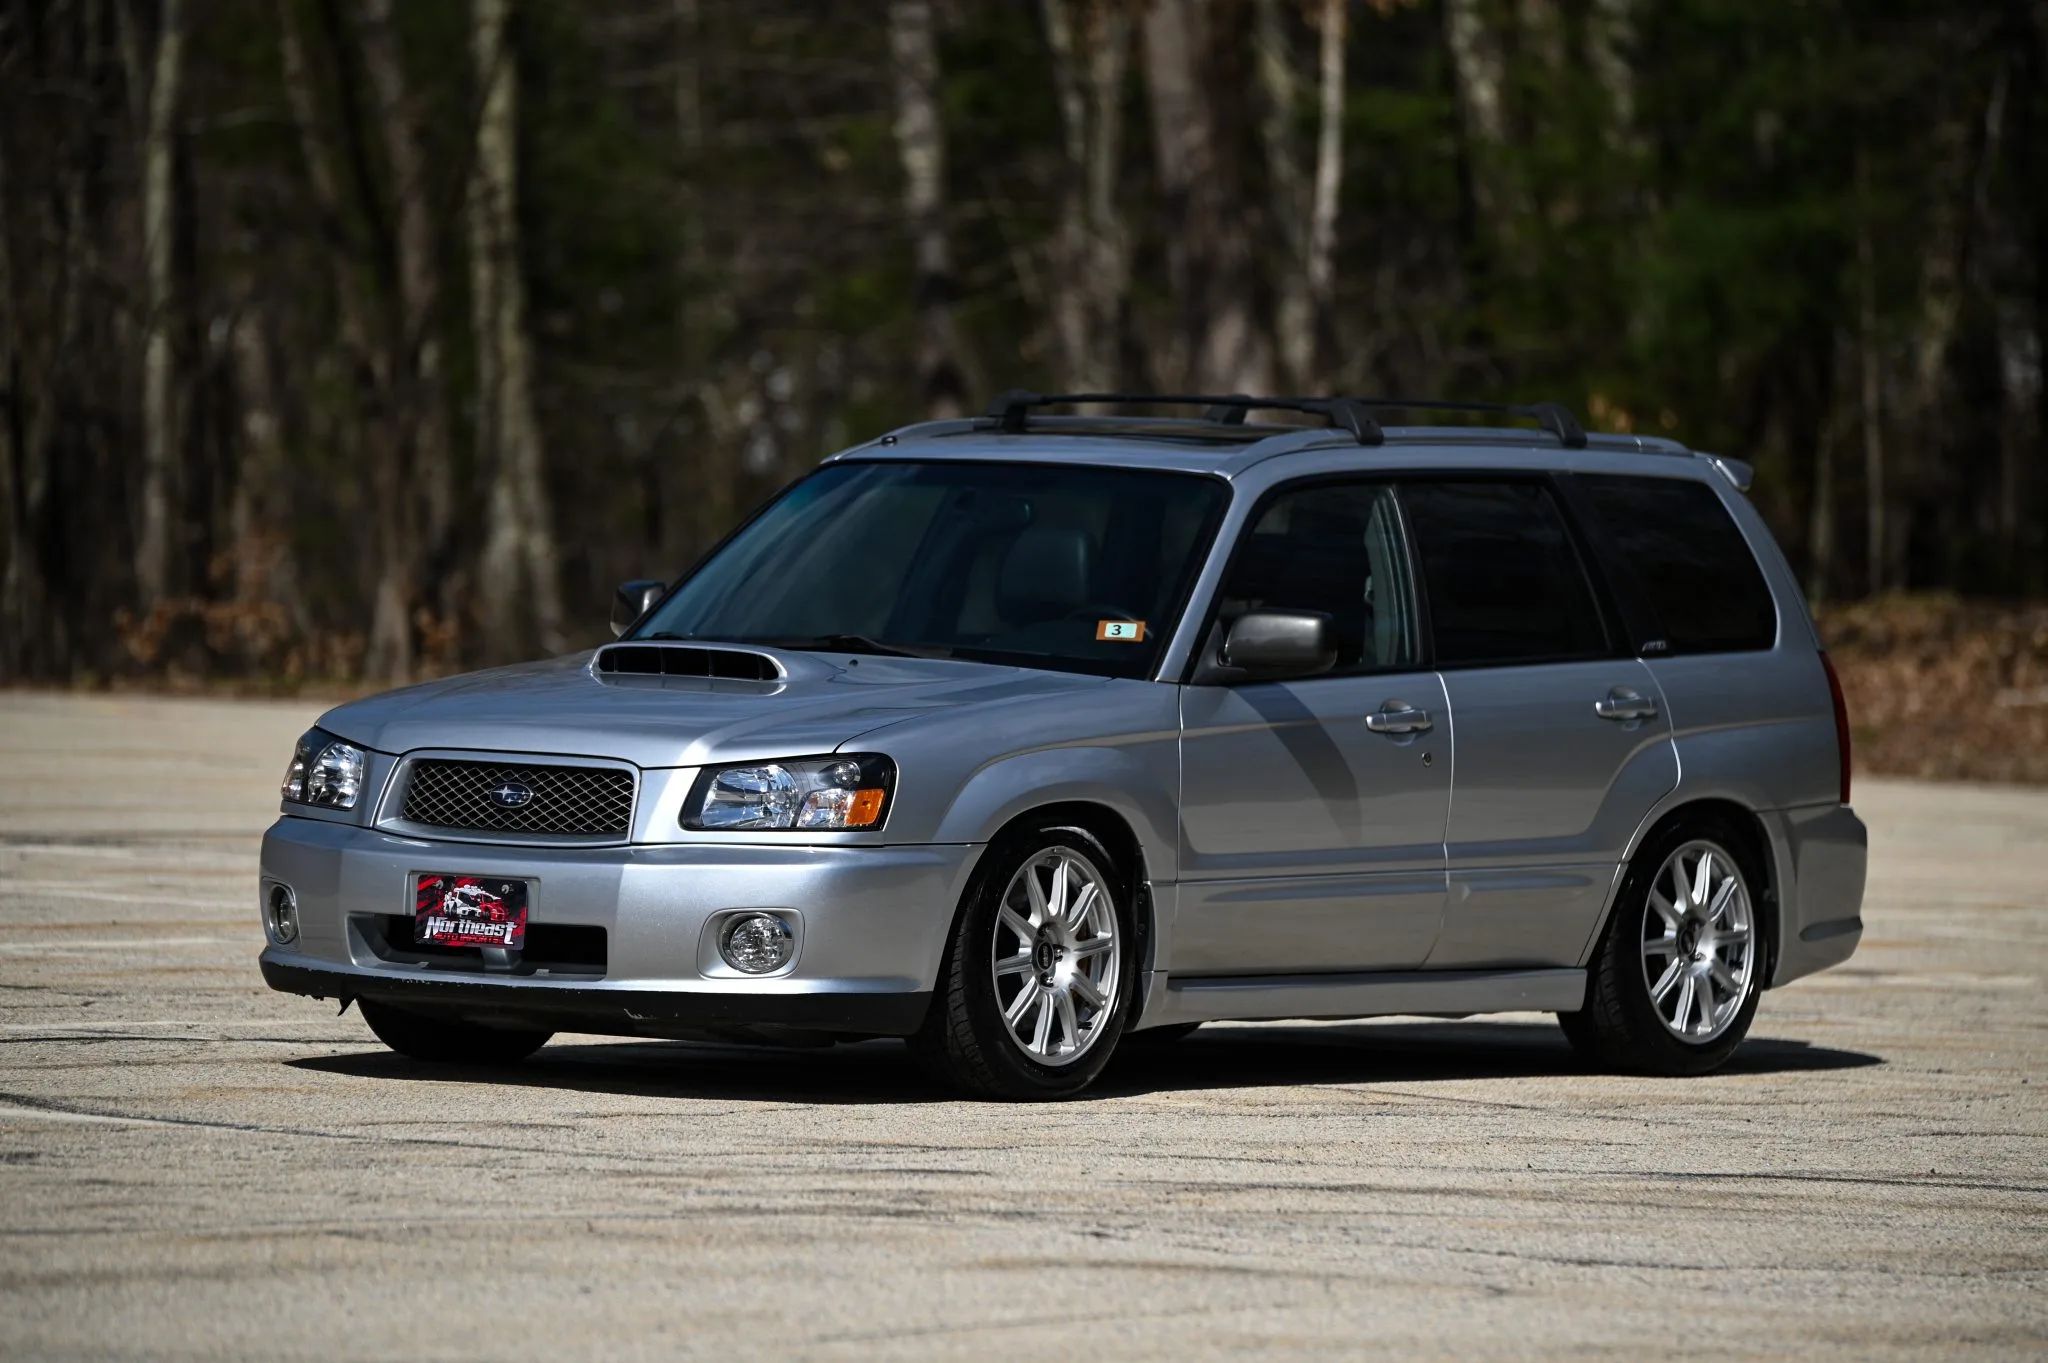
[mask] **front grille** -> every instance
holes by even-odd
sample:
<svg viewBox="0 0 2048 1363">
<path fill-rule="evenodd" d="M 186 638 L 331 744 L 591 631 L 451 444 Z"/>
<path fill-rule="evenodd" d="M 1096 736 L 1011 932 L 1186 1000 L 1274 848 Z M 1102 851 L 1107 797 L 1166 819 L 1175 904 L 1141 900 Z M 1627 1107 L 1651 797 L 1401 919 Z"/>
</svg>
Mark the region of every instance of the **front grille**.
<svg viewBox="0 0 2048 1363">
<path fill-rule="evenodd" d="M 412 764 L 401 815 L 409 822 L 443 828 L 490 832 L 623 837 L 629 832 L 635 784 L 631 772 L 613 768 L 517 764 L 429 759 Z M 501 796 L 524 789 L 529 797 L 522 803 L 509 803 Z"/>
</svg>

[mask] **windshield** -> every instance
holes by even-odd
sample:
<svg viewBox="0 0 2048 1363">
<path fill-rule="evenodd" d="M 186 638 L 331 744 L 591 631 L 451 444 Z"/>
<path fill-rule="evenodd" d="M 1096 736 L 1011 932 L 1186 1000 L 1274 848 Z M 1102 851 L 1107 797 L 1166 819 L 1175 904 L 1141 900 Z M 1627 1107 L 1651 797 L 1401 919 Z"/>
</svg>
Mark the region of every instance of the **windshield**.
<svg viewBox="0 0 2048 1363">
<path fill-rule="evenodd" d="M 1226 498 L 1223 483 L 1203 476 L 1128 469 L 947 462 L 834 463 L 794 485 L 716 552 L 640 625 L 634 638 L 700 638 L 800 648 L 964 658 L 1127 677 L 1146 677 L 1175 621 Z"/>
</svg>

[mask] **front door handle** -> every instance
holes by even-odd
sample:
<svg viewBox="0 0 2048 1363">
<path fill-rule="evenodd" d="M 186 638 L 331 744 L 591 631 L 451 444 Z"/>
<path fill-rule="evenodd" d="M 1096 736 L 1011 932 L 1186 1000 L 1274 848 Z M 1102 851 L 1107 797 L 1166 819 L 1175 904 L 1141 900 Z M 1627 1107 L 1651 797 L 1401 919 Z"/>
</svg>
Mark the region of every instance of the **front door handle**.
<svg viewBox="0 0 2048 1363">
<path fill-rule="evenodd" d="M 1433 728 L 1433 722 L 1427 710 L 1412 707 L 1402 701 L 1387 701 L 1377 712 L 1368 714 L 1365 718 L 1366 727 L 1372 732 L 1387 734 L 1403 734 L 1427 732 Z"/>
<path fill-rule="evenodd" d="M 1609 691 L 1608 696 L 1595 702 L 1594 709 L 1601 718 L 1616 721 L 1623 721 L 1654 718 L 1658 713 L 1656 702 L 1630 687 L 1618 686 Z"/>
</svg>

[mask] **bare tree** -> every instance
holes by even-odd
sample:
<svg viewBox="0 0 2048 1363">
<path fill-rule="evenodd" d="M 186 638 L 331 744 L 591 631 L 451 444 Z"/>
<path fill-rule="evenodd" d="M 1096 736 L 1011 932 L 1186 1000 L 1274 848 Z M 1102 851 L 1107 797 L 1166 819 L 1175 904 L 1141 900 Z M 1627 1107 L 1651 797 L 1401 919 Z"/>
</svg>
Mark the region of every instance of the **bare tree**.
<svg viewBox="0 0 2048 1363">
<path fill-rule="evenodd" d="M 1217 71 L 1218 24 L 1231 16 L 1211 0 L 1155 0 L 1144 16 L 1143 47 L 1164 221 L 1174 225 L 1167 239 L 1168 278 L 1180 309 L 1181 326 L 1163 358 L 1173 386 L 1252 393 L 1270 385 L 1271 352 L 1256 317 L 1252 244 L 1256 223 L 1249 220 L 1236 159 L 1225 152 L 1221 131 L 1238 112 L 1233 83 Z"/>
<path fill-rule="evenodd" d="M 181 84 L 185 36 L 182 0 L 163 0 L 144 137 L 143 242 L 145 257 L 145 342 L 142 403 L 144 435 L 141 488 L 141 519 L 136 565 L 139 593 L 145 606 L 154 606 L 172 590 L 174 502 L 179 492 L 176 376 L 172 346 L 174 249 L 177 214 L 174 201 Z"/>
<path fill-rule="evenodd" d="M 1446 37 L 1452 61 L 1457 102 L 1470 153 L 1471 194 L 1476 211 L 1491 225 L 1515 207 L 1502 162 L 1508 131 L 1506 107 L 1506 56 L 1502 37 L 1485 0 L 1445 0 Z"/>
<path fill-rule="evenodd" d="M 469 189 L 468 216 L 472 297 L 479 372 L 479 463 L 489 471 L 486 536 L 480 560 L 481 610 L 489 632 L 483 648 L 495 655 L 516 654 L 534 632 L 544 651 L 561 651 L 565 642 L 552 508 L 543 485 L 543 451 L 532 396 L 532 366 L 516 212 L 517 77 L 505 33 L 509 0 L 473 0 L 472 53 L 480 94 L 475 157 Z"/>
<path fill-rule="evenodd" d="M 1607 100 L 1607 117 L 1602 128 L 1610 150 L 1632 158 L 1641 154 L 1636 105 L 1635 50 L 1637 39 L 1637 0 L 1592 0 L 1586 31 L 1588 61 Z"/>
<path fill-rule="evenodd" d="M 1055 243 L 1055 269 L 1049 304 L 1062 358 L 1062 385 L 1078 389 L 1115 387 L 1130 275 L 1130 244 L 1119 201 L 1124 80 L 1130 41 L 1130 24 L 1123 0 L 1040 0 L 1049 43 L 1067 167 L 1062 180 L 1060 228 Z"/>
<path fill-rule="evenodd" d="M 961 348 L 952 312 L 955 283 L 944 210 L 946 149 L 937 96 L 939 71 L 931 0 L 891 0 L 888 14 L 895 94 L 895 139 L 905 179 L 904 203 L 915 250 L 914 294 L 917 386 L 923 408 L 933 417 L 957 416 L 964 408 L 965 378 L 960 366 Z"/>
<path fill-rule="evenodd" d="M 1265 97 L 1261 128 L 1279 238 L 1287 245 L 1287 256 L 1276 280 L 1276 329 L 1282 366 L 1291 385 L 1301 390 L 1319 386 L 1334 339 L 1335 252 L 1343 152 L 1342 134 L 1347 34 L 1347 0 L 1315 0 L 1320 16 L 1317 104 L 1318 126 L 1313 173 L 1306 184 L 1292 130 L 1300 86 L 1280 0 L 1259 0 L 1257 11 L 1259 74 Z"/>
<path fill-rule="evenodd" d="M 393 417 L 420 512 L 407 517 L 423 521 L 413 538 L 429 562 L 445 571 L 454 497 L 449 430 L 442 386 L 439 302 L 442 290 L 432 211 L 432 188 L 421 143 L 421 119 L 406 73 L 393 25 L 391 0 L 365 0 L 356 16 L 364 63 L 392 181 L 391 194 L 395 213 L 396 277 L 388 349 L 392 361 Z"/>
</svg>

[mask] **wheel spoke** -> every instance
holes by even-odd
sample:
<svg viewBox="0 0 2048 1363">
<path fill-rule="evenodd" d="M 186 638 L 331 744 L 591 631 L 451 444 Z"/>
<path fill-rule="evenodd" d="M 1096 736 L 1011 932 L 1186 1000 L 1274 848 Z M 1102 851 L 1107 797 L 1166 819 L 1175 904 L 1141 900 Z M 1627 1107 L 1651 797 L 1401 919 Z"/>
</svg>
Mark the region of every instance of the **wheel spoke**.
<svg viewBox="0 0 2048 1363">
<path fill-rule="evenodd" d="M 1737 946 L 1745 944 L 1750 940 L 1750 929 L 1746 926 L 1730 928 L 1718 934 L 1716 938 L 1717 946 Z"/>
<path fill-rule="evenodd" d="M 1703 1034 L 1710 1032 L 1713 1028 L 1714 1008 L 1714 1000 L 1712 983 L 1706 975 L 1698 976 L 1696 995 L 1701 1018 L 1699 1031 Z"/>
<path fill-rule="evenodd" d="M 1068 1049 L 1075 1050 L 1079 1048 L 1081 1041 L 1081 1035 L 1071 994 L 1066 991 L 1061 991 L 1055 995 L 1060 1023 L 1066 1035 Z"/>
<path fill-rule="evenodd" d="M 1050 991 L 1041 990 L 1039 994 L 1039 1003 L 1031 1045 L 1032 1049 L 1039 1054 L 1050 1054 L 1050 1033 L 1053 1015 L 1053 1009 Z"/>
<path fill-rule="evenodd" d="M 1710 973 L 1712 977 L 1730 997 L 1740 997 L 1741 987 L 1733 973 L 1729 970 L 1727 965 L 1718 958 L 1713 958 L 1710 964 Z"/>
<path fill-rule="evenodd" d="M 1077 959 L 1086 959 L 1108 951 L 1114 944 L 1114 937 L 1104 934 L 1075 943 L 1071 950 L 1071 955 Z"/>
<path fill-rule="evenodd" d="M 1038 877 L 1038 868 L 1034 865 L 1025 867 L 1023 877 L 1029 898 L 1031 915 L 1030 922 L 1033 927 L 1043 923 L 1047 917 L 1047 894 Z"/>
<path fill-rule="evenodd" d="M 1681 1032 L 1691 1031 L 1691 1019 L 1695 989 L 1695 977 L 1689 972 L 1684 972 L 1682 978 L 1682 984 L 1673 1022 Z"/>
<path fill-rule="evenodd" d="M 999 910 L 999 921 L 1028 949 L 1033 944 L 1035 936 L 1033 925 L 1006 905 Z"/>
<path fill-rule="evenodd" d="M 1664 922 L 1674 938 L 1682 923 L 1682 910 L 1652 888 L 1649 897 L 1650 906 Z"/>
<path fill-rule="evenodd" d="M 1099 888 L 1096 884 L 1090 882 L 1083 885 L 1079 892 L 1073 896 L 1073 900 L 1064 917 L 1064 925 L 1070 933 L 1078 930 L 1086 921 L 1088 915 L 1092 910 Z"/>
<path fill-rule="evenodd" d="M 1034 981 L 1026 981 L 1005 1012 L 1004 1016 L 1007 1024 L 1014 1030 L 1029 1010 L 1030 1003 L 1040 994 L 1040 986 Z"/>
<path fill-rule="evenodd" d="M 1092 979 L 1085 975 L 1077 973 L 1073 978 L 1071 988 L 1088 1006 L 1099 1010 L 1106 1007 L 1106 1000 Z"/>
<path fill-rule="evenodd" d="M 1660 955 L 1676 955 L 1678 951 L 1676 934 L 1667 934 L 1662 937 L 1647 939 L 1643 942 L 1643 951 L 1645 956 Z"/>
<path fill-rule="evenodd" d="M 1713 897 L 1707 913 L 1709 922 L 1718 923 L 1728 911 L 1739 885 L 1735 878 L 1731 876 L 1724 879 Z"/>
<path fill-rule="evenodd" d="M 1033 964 L 1032 952 L 1027 951 L 998 960 L 995 964 L 995 974 L 1000 978 L 1015 974 L 1029 972 Z"/>
<path fill-rule="evenodd" d="M 1038 921 L 1042 923 L 1063 921 L 1072 889 L 1070 877 L 1070 864 L 1064 857 L 1054 863 L 1051 885 L 1047 893 L 1044 908 L 1045 912 Z"/>
<path fill-rule="evenodd" d="M 1689 898 L 1693 906 L 1705 906 L 1709 901 L 1709 891 L 1711 887 L 1714 858 L 1712 851 L 1702 851 L 1696 866 Z"/>
<path fill-rule="evenodd" d="M 1684 972 L 1684 966 L 1682 961 L 1674 959 L 1668 966 L 1651 989 L 1652 999 L 1660 1008 Z"/>
</svg>

